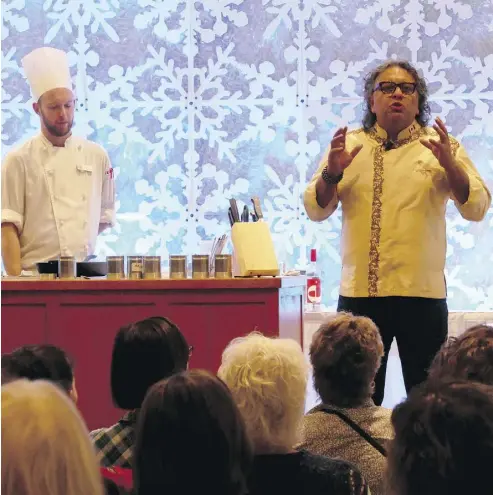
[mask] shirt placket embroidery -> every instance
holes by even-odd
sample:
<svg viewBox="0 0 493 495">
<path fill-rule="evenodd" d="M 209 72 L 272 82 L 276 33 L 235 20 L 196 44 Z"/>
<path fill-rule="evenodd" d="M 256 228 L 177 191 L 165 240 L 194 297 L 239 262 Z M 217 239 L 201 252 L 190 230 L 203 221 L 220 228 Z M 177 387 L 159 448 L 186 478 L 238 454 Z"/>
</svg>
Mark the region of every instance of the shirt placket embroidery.
<svg viewBox="0 0 493 495">
<path fill-rule="evenodd" d="M 369 132 L 370 137 L 374 139 L 378 144 L 374 154 L 373 167 L 374 171 L 373 180 L 373 194 L 371 218 L 368 277 L 368 297 L 378 297 L 379 268 L 380 262 L 380 253 L 379 249 L 381 234 L 382 198 L 384 179 L 384 167 L 383 163 L 384 147 L 386 140 L 379 135 L 374 127 Z M 409 143 L 421 137 L 426 134 L 425 128 L 417 128 L 413 126 L 410 129 L 409 137 L 399 140 L 395 143 L 395 147 L 399 147 Z"/>
<path fill-rule="evenodd" d="M 369 297 L 378 297 L 379 263 L 379 249 L 381 229 L 382 204 L 381 200 L 383 189 L 384 176 L 383 159 L 383 150 L 382 146 L 378 146 L 375 151 L 374 157 L 373 194 L 371 220 L 369 258 L 368 281 L 368 291 Z"/>
</svg>

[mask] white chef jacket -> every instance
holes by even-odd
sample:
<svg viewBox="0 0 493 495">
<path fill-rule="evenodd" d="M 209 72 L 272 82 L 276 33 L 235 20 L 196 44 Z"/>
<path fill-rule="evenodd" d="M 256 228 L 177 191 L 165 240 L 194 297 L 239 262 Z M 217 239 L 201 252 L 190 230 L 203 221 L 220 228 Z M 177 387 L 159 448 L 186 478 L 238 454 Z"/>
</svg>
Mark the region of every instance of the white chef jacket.
<svg viewBox="0 0 493 495">
<path fill-rule="evenodd" d="M 23 270 L 33 270 L 37 262 L 45 261 L 63 256 L 75 256 L 77 260 L 82 260 L 94 251 L 100 224 L 115 225 L 115 198 L 113 172 L 108 155 L 102 147 L 82 138 L 70 136 L 63 147 L 54 147 L 43 134 L 39 134 L 6 156 L 2 168 L 2 208 L 1 223 L 14 223 L 20 233 L 21 265 Z"/>
<path fill-rule="evenodd" d="M 445 215 L 447 200 L 452 199 L 463 218 L 477 222 L 483 219 L 491 203 L 491 195 L 463 147 L 451 136 L 452 151 L 458 164 L 467 172 L 471 184 L 467 202 L 461 205 L 452 195 L 446 173 L 430 150 L 420 143 L 420 138 L 440 139 L 433 128 L 423 128 L 416 122 L 399 134 L 395 149 L 384 151 L 388 133 L 377 125 L 368 132 L 361 129 L 347 133 L 346 148 L 350 150 L 362 143 L 363 148 L 346 170 L 333 198 L 325 208 L 321 208 L 316 201 L 316 182 L 328 160 L 329 147 L 304 194 L 304 202 L 309 219 L 322 222 L 335 211 L 340 201 L 342 206 L 342 227 L 341 244 L 342 268 L 340 294 L 349 297 L 410 296 L 414 297 L 446 298 L 446 286 L 444 271 L 446 252 L 446 230 Z"/>
</svg>

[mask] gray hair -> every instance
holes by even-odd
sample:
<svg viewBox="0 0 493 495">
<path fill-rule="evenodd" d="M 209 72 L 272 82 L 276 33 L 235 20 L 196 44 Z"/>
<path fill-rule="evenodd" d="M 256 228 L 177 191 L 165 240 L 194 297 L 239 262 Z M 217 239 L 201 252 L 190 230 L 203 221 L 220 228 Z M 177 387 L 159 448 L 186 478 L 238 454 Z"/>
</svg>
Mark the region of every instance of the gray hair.
<svg viewBox="0 0 493 495">
<path fill-rule="evenodd" d="M 414 79 L 417 85 L 418 99 L 418 106 L 419 112 L 416 118 L 417 122 L 422 126 L 426 126 L 430 118 L 431 112 L 428 100 L 428 90 L 426 80 L 420 76 L 416 68 L 407 61 L 399 61 L 391 60 L 382 64 L 377 67 L 365 77 L 364 82 L 365 113 L 362 122 L 363 127 L 365 131 L 370 130 L 374 125 L 376 121 L 376 116 L 371 110 L 371 97 L 373 92 L 376 79 L 386 70 L 392 67 L 399 67 L 407 71 Z"/>
<path fill-rule="evenodd" d="M 243 417 L 256 454 L 275 453 L 285 453 L 299 441 L 299 428 L 303 415 L 308 372 L 308 366 L 299 344 L 290 339 L 268 338 L 258 333 L 252 333 L 246 337 L 234 339 L 224 351 L 218 375 L 228 386 Z"/>
</svg>

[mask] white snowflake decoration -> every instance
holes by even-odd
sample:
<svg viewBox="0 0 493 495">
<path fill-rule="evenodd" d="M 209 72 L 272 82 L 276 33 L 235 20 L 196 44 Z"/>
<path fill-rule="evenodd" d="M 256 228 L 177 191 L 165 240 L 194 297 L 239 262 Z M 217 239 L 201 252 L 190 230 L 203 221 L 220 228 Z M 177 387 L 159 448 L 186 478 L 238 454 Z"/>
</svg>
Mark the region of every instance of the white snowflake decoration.
<svg viewBox="0 0 493 495">
<path fill-rule="evenodd" d="M 29 22 L 27 17 L 19 14 L 25 7 L 25 0 L 12 0 L 9 2 L 6 0 L 2 2 L 2 26 L 1 31 L 2 41 L 6 39 L 10 34 L 9 25 L 14 28 L 17 32 L 22 33 L 26 32 L 29 28 Z"/>
<path fill-rule="evenodd" d="M 302 199 L 305 187 L 337 126 L 360 126 L 362 77 L 377 64 L 390 58 L 407 58 L 417 66 L 429 83 L 432 109 L 446 120 L 449 130 L 465 144 L 488 183 L 493 187 L 493 63 L 493 5 L 490 0 L 373 0 L 342 3 L 334 0 L 48 0 L 42 2 L 8 1 L 2 2 L 2 154 L 34 133 L 40 121 L 30 108 L 30 96 L 20 68 L 20 58 L 42 44 L 63 48 L 69 53 L 78 99 L 76 132 L 101 142 L 109 151 L 117 174 L 118 199 L 117 226 L 99 237 L 98 254 L 156 253 L 166 258 L 171 252 L 196 253 L 201 241 L 228 232 L 227 201 L 231 196 L 246 204 L 253 195 L 262 197 L 265 216 L 271 227 L 280 259 L 290 267 L 305 267 L 309 248 L 316 247 L 327 277 L 335 281 L 339 275 L 340 209 L 327 222 L 317 223 L 307 220 Z M 448 211 L 447 271 L 451 308 L 493 309 L 493 276 L 478 270 L 475 255 L 493 261 L 485 236 L 493 243 L 493 209 L 484 223 L 470 227 L 451 206 Z M 325 290 L 326 303 L 333 306 L 338 289 L 335 285 Z"/>
</svg>

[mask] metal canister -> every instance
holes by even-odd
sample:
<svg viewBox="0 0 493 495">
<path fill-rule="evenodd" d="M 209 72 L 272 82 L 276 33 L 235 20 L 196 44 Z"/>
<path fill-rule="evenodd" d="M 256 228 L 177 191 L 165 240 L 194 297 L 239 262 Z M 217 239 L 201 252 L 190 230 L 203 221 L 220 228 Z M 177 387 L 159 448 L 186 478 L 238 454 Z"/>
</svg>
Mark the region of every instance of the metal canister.
<svg viewBox="0 0 493 495">
<path fill-rule="evenodd" d="M 75 278 L 76 272 L 76 261 L 74 256 L 61 256 L 58 261 L 59 261 L 58 270 L 59 278 L 64 279 L 71 279 Z"/>
<path fill-rule="evenodd" d="M 229 254 L 219 254 L 215 256 L 214 262 L 215 274 L 215 278 L 219 279 L 232 278 L 232 256 Z"/>
<path fill-rule="evenodd" d="M 161 256 L 144 256 L 144 266 L 143 270 L 145 279 L 161 279 Z"/>
<path fill-rule="evenodd" d="M 107 259 L 107 279 L 119 280 L 120 279 L 125 279 L 124 256 L 107 256 L 106 261 Z"/>
<path fill-rule="evenodd" d="M 192 279 L 205 279 L 209 278 L 209 255 L 192 255 Z"/>
<path fill-rule="evenodd" d="M 143 278 L 143 256 L 127 256 L 127 277 L 134 280 Z"/>
<path fill-rule="evenodd" d="M 187 255 L 170 255 L 169 260 L 169 275 L 170 279 L 187 279 Z"/>
</svg>

